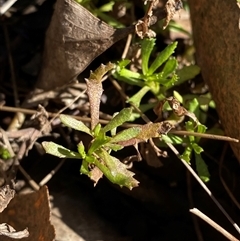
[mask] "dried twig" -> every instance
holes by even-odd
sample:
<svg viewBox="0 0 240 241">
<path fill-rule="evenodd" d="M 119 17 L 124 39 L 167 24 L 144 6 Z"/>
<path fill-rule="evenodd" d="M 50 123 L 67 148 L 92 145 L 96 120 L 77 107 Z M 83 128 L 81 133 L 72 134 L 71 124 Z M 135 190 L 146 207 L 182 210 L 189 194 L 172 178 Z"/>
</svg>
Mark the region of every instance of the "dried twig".
<svg viewBox="0 0 240 241">
<path fill-rule="evenodd" d="M 212 193 L 204 183 L 199 177 L 189 164 L 184 160 L 182 159 L 180 154 L 174 146 L 170 143 L 166 143 L 168 146 L 174 153 L 179 159 L 187 169 L 193 176 L 202 187 L 204 190 L 210 197 L 216 205 L 224 215 L 234 227 L 240 234 L 240 229 L 239 227 L 228 214 L 225 210 Z"/>
<path fill-rule="evenodd" d="M 215 222 L 200 211 L 198 209 L 194 208 L 189 210 L 191 211 L 190 212 L 196 215 L 206 222 L 215 229 L 222 234 L 228 239 L 231 241 L 238 241 L 240 240 L 236 238 L 228 232 Z"/>
</svg>

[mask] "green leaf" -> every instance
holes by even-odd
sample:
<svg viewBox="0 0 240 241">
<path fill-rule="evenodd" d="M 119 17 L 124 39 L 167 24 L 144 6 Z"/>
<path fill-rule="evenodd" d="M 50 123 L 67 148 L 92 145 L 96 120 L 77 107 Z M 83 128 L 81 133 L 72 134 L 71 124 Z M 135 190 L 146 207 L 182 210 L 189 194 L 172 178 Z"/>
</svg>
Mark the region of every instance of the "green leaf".
<svg viewBox="0 0 240 241">
<path fill-rule="evenodd" d="M 128 170 L 127 169 L 126 165 L 125 165 L 116 158 L 112 156 L 107 152 L 103 149 L 101 149 L 101 151 L 97 153 L 104 163 L 105 164 L 103 164 L 96 160 L 95 164 L 111 182 L 120 186 L 124 186 L 130 189 L 130 190 L 135 187 L 137 187 L 139 182 L 135 179 L 133 177 L 134 173 Z"/>
<path fill-rule="evenodd" d="M 61 114 L 60 117 L 61 122 L 66 126 L 74 129 L 88 134 L 92 136 L 92 134 L 89 128 L 82 122 L 72 117 L 67 115 Z"/>
<path fill-rule="evenodd" d="M 56 156 L 60 158 L 65 158 L 78 159 L 82 159 L 83 157 L 80 153 L 72 151 L 64 147 L 53 142 L 43 142 L 42 145 L 46 153 Z"/>
<path fill-rule="evenodd" d="M 132 108 L 125 108 L 123 109 L 114 117 L 113 118 L 106 126 L 102 128 L 101 132 L 106 133 L 106 132 L 111 130 L 121 125 L 125 122 L 129 120 L 131 116 L 132 112 Z"/>
<path fill-rule="evenodd" d="M 198 113 L 199 111 L 199 103 L 197 99 L 195 98 L 193 98 L 189 103 L 188 111 L 193 113 L 197 116 L 200 114 Z"/>
<path fill-rule="evenodd" d="M 80 155 L 83 159 L 86 157 L 85 148 L 82 142 L 82 141 L 77 145 L 78 151 Z"/>
<path fill-rule="evenodd" d="M 128 79 L 135 79 L 135 81 L 140 80 L 144 79 L 143 78 L 143 77 L 140 73 L 136 72 L 134 72 L 125 68 L 124 68 L 119 71 L 117 72 L 121 75 L 120 76 L 124 77 Z"/>
<path fill-rule="evenodd" d="M 131 60 L 125 59 L 122 60 L 117 62 L 116 72 L 117 71 L 119 71 L 124 68 L 130 63 L 131 63 Z"/>
<path fill-rule="evenodd" d="M 115 79 L 122 81 L 130 85 L 135 85 L 140 87 L 144 86 L 144 82 L 142 80 L 138 79 L 130 78 L 119 75 L 116 71 L 113 75 Z"/>
<path fill-rule="evenodd" d="M 119 144 L 109 142 L 104 145 L 104 146 L 106 150 L 111 150 L 115 151 L 115 152 L 120 150 L 124 148 L 125 147 Z"/>
<path fill-rule="evenodd" d="M 162 64 L 168 60 L 170 56 L 174 53 L 174 51 L 177 46 L 177 42 L 174 42 L 170 44 L 161 52 L 160 52 L 154 61 L 151 65 L 147 73 L 147 75 L 152 75 Z"/>
<path fill-rule="evenodd" d="M 161 84 L 167 88 L 165 88 L 166 90 L 174 86 L 175 84 L 178 80 L 178 76 L 175 74 L 173 74 L 171 78 L 167 78 L 162 81 Z"/>
<path fill-rule="evenodd" d="M 177 74 L 179 78 L 177 84 L 178 85 L 179 85 L 188 80 L 192 79 L 197 75 L 200 73 L 200 68 L 196 65 L 189 65 L 191 66 L 186 66 L 181 69 L 176 71 L 176 75 Z"/>
<path fill-rule="evenodd" d="M 193 149 L 196 154 L 199 154 L 204 151 L 202 147 L 201 147 L 196 143 L 192 143 L 191 145 Z"/>
<path fill-rule="evenodd" d="M 166 143 L 170 143 L 175 145 L 182 144 L 183 142 L 183 138 L 180 137 L 169 133 L 170 134 L 164 135 L 161 136 L 162 140 Z"/>
<path fill-rule="evenodd" d="M 86 155 L 85 159 L 83 160 L 90 164 L 95 164 L 95 160 L 96 158 L 95 157 L 90 155 Z"/>
<path fill-rule="evenodd" d="M 207 127 L 201 124 L 200 123 L 197 127 L 197 132 L 200 133 L 205 133 L 207 129 Z M 197 143 L 200 141 L 201 137 L 195 137 L 196 144 Z"/>
<path fill-rule="evenodd" d="M 143 76 L 140 74 L 132 71 L 125 68 L 131 61 L 126 59 L 125 60 L 119 61 L 115 71 L 113 74 L 114 78 L 118 79 L 119 80 L 123 81 L 131 85 L 143 86 L 143 82 L 142 80 Z"/>
<path fill-rule="evenodd" d="M 206 164 L 202 158 L 200 154 L 196 154 L 195 152 L 195 158 L 196 168 L 199 176 L 202 180 L 204 182 L 208 182 L 210 179 L 210 174 L 208 170 L 208 168 Z"/>
<path fill-rule="evenodd" d="M 201 133 L 205 133 L 207 129 L 208 128 L 204 125 L 200 124 L 198 126 L 198 132 Z"/>
<path fill-rule="evenodd" d="M 161 76 L 164 78 L 168 77 L 168 75 L 172 74 L 176 69 L 178 65 L 176 58 L 172 57 L 169 59 L 168 59 L 162 71 L 163 75 Z"/>
<path fill-rule="evenodd" d="M 145 94 L 151 89 L 149 88 L 151 87 L 145 86 L 142 88 L 134 95 L 125 102 L 130 103 L 132 103 L 137 107 L 141 106 L 140 105 L 140 103 Z"/>
<path fill-rule="evenodd" d="M 148 74 L 148 70 L 149 60 L 150 56 L 155 44 L 155 39 L 144 38 L 141 44 L 141 48 L 142 64 L 142 71 L 144 75 L 147 75 Z"/>
<path fill-rule="evenodd" d="M 173 92 L 173 96 L 182 104 L 183 104 L 183 97 L 184 96 L 180 95 L 180 93 L 174 90 Z"/>
<path fill-rule="evenodd" d="M 125 141 L 135 137 L 141 132 L 141 127 L 133 127 L 128 129 L 127 129 L 120 132 L 118 134 L 111 138 L 110 144 L 111 143 L 116 143 L 121 141 Z"/>
<path fill-rule="evenodd" d="M 187 121 L 185 124 L 186 130 L 190 132 L 194 132 L 194 127 L 195 127 L 193 122 L 191 121 Z M 190 142 L 194 142 L 195 141 L 195 137 L 193 136 L 188 136 L 188 137 L 190 141 Z"/>
<path fill-rule="evenodd" d="M 101 125 L 99 122 L 95 127 L 93 131 L 93 134 L 95 137 L 98 136 L 99 133 L 101 129 Z"/>
<path fill-rule="evenodd" d="M 192 148 L 190 146 L 186 146 L 184 151 L 182 155 L 181 154 L 181 158 L 187 162 L 189 165 L 190 163 L 191 158 Z"/>
<path fill-rule="evenodd" d="M 89 175 L 89 171 L 88 166 L 89 163 L 85 160 L 83 160 L 82 163 L 80 170 L 81 175 L 82 174 Z"/>
<path fill-rule="evenodd" d="M 88 151 L 89 156 L 90 155 L 97 150 L 110 141 L 111 139 L 110 137 L 106 137 L 105 134 L 105 133 L 100 132 L 98 136 L 97 135 L 96 139 L 94 139 Z"/>
<path fill-rule="evenodd" d="M 108 3 L 101 6 L 101 8 L 100 6 L 98 10 L 102 12 L 108 12 L 113 10 L 113 7 L 115 3 L 114 1 L 109 1 Z"/>
<path fill-rule="evenodd" d="M 117 127 L 110 130 L 111 136 L 115 136 L 117 132 L 117 128 Z M 119 113 L 117 112 L 113 114 L 113 118 L 114 117 Z"/>
</svg>

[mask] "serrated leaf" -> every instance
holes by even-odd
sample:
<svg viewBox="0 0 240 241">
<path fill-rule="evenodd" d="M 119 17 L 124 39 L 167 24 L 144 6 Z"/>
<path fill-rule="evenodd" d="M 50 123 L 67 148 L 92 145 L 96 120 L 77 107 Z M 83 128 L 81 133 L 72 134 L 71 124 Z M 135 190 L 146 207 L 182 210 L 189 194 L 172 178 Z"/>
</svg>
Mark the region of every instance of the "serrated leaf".
<svg viewBox="0 0 240 241">
<path fill-rule="evenodd" d="M 102 128 L 101 132 L 106 133 L 106 132 L 111 130 L 121 125 L 130 119 L 132 112 L 132 108 L 125 108 L 123 109 L 115 116 L 113 118 L 106 126 Z"/>
<path fill-rule="evenodd" d="M 195 159 L 197 172 L 199 176 L 202 180 L 204 182 L 208 182 L 210 179 L 210 174 L 208 170 L 208 168 L 205 162 L 202 158 L 201 155 L 195 153 Z"/>
<path fill-rule="evenodd" d="M 116 67 L 116 65 L 109 62 L 105 65 L 101 64 L 96 70 L 90 73 L 90 77 L 87 79 L 91 82 L 97 83 L 101 83 L 102 81 L 103 76 L 109 71 Z"/>
<path fill-rule="evenodd" d="M 171 78 L 167 78 L 161 81 L 160 84 L 161 84 L 166 88 L 164 89 L 168 89 L 172 87 L 173 87 L 178 80 L 178 76 L 175 74 L 173 74 Z"/>
<path fill-rule="evenodd" d="M 177 46 L 177 42 L 174 42 L 170 44 L 161 52 L 160 52 L 154 61 L 151 65 L 147 73 L 147 75 L 151 75 L 164 63 L 165 63 L 174 52 L 174 51 Z"/>
<path fill-rule="evenodd" d="M 85 79 L 87 86 L 87 93 L 89 98 L 91 117 L 91 130 L 93 130 L 98 123 L 99 121 L 99 113 L 101 97 L 103 91 L 102 86 L 102 79 L 105 74 L 110 70 L 112 70 L 115 66 L 114 64 L 110 63 L 106 64 L 108 65 L 103 65 L 103 64 L 93 72 L 91 72 L 90 77 L 87 79 Z"/>
<path fill-rule="evenodd" d="M 142 67 L 142 71 L 144 75 L 146 75 L 148 74 L 148 70 L 149 60 L 151 53 L 155 45 L 155 39 L 144 38 L 141 44 Z"/>
<path fill-rule="evenodd" d="M 60 158 L 65 158 L 78 159 L 82 159 L 83 157 L 77 152 L 72 151 L 64 147 L 53 142 L 43 142 L 42 145 L 46 153 L 56 156 Z"/>
<path fill-rule="evenodd" d="M 128 170 L 127 170 L 126 166 L 122 163 L 116 158 L 112 156 L 107 152 L 103 149 L 101 151 L 97 153 L 101 159 L 101 160 L 105 163 L 103 164 L 98 161 L 97 160 L 95 164 L 111 182 L 120 186 L 124 186 L 130 189 L 130 190 L 135 187 L 137 187 L 139 182 L 135 179 L 133 177 L 134 173 Z"/>
<path fill-rule="evenodd" d="M 67 115 L 61 114 L 60 117 L 61 122 L 66 126 L 71 128 L 88 134 L 92 136 L 90 129 L 82 122 L 73 118 L 73 117 Z"/>
</svg>

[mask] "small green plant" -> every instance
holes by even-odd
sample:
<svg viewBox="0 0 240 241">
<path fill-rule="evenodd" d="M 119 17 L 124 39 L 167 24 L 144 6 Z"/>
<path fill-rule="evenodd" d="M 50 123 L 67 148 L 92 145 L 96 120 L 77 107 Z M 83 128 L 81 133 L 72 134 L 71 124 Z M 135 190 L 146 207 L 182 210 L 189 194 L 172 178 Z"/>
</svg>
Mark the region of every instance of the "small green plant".
<svg viewBox="0 0 240 241">
<path fill-rule="evenodd" d="M 106 126 L 102 127 L 99 123 L 99 111 L 100 99 L 102 92 L 102 78 L 104 74 L 116 66 L 110 63 L 107 66 L 101 65 L 96 71 L 91 73 L 89 79 L 86 79 L 87 85 L 87 93 L 88 93 L 91 110 L 91 129 L 86 126 L 83 122 L 75 120 L 75 119 L 65 115 L 60 116 L 61 121 L 67 126 L 92 136 L 92 140 L 90 145 L 87 150 L 81 141 L 78 145 L 78 152 L 72 151 L 64 147 L 51 142 L 42 142 L 43 146 L 47 153 L 63 158 L 71 158 L 82 159 L 82 164 L 80 169 L 80 173 L 88 175 L 96 184 L 103 174 L 113 183 L 115 183 L 121 186 L 125 186 L 131 189 L 138 185 L 138 181 L 133 178 L 134 173 L 128 170 L 126 166 L 115 157 L 111 155 L 111 151 L 118 151 L 124 147 L 124 143 L 130 139 L 135 138 L 141 132 L 141 128 L 133 127 L 116 134 L 116 128 L 130 119 L 132 112 L 132 108 L 125 108 L 117 114 L 114 117 Z M 106 135 L 110 131 L 111 136 Z"/>
<path fill-rule="evenodd" d="M 110 70 L 119 68 L 109 62 L 106 66 L 102 65 L 95 71 L 91 73 L 89 78 L 86 80 L 91 112 L 91 128 L 87 127 L 84 123 L 66 115 L 60 115 L 60 118 L 63 124 L 74 129 L 85 133 L 91 136 L 92 140 L 89 146 L 85 147 L 81 141 L 78 145 L 78 152 L 72 151 L 62 146 L 52 142 L 43 142 L 42 144 L 46 152 L 55 156 L 62 158 L 68 158 L 81 159 L 82 161 L 80 172 L 83 174 L 88 175 L 96 184 L 103 174 L 113 183 L 132 189 L 134 187 L 138 186 L 138 181 L 133 178 L 134 173 L 128 170 L 126 165 L 122 163 L 119 159 L 112 155 L 112 152 L 115 152 L 127 146 L 132 145 L 136 146 L 140 142 L 146 141 L 152 138 L 163 137 L 173 127 L 176 122 L 174 119 L 161 122 L 153 123 L 151 122 L 141 126 L 133 127 L 129 128 L 117 133 L 117 128 L 132 118 L 133 111 L 132 107 L 122 109 L 119 113 L 116 113 L 112 120 L 106 125 L 102 127 L 99 122 L 99 115 L 100 101 L 103 90 L 102 87 L 102 78 Z M 188 115 L 198 127 L 198 131 L 203 132 L 203 128 L 196 119 L 195 115 L 189 112 L 181 106 L 179 102 L 174 98 L 166 100 L 168 107 L 179 116 Z M 195 139 L 191 137 L 189 143 L 183 156 L 188 159 L 192 151 L 198 154 L 201 152 L 201 148 L 196 144 Z M 146 66 L 145 73 L 153 73 L 148 76 L 153 76 L 154 70 L 160 66 L 156 65 L 149 70 Z M 189 130 L 193 131 L 195 126 L 189 124 Z M 178 79 L 177 78 L 174 73 L 174 79 Z M 173 77 L 168 80 L 172 82 Z M 165 75 L 166 79 L 169 75 Z M 175 108 L 176 104 L 179 108 Z M 163 138 L 163 140 L 168 140 Z"/>
<path fill-rule="evenodd" d="M 146 38 L 142 40 L 141 47 L 141 67 L 142 73 L 134 72 L 126 68 L 131 61 L 129 60 L 123 60 L 118 62 L 116 70 L 114 77 L 119 80 L 127 82 L 129 84 L 136 85 L 142 88 L 133 96 L 128 100 L 129 103 L 133 103 L 135 106 L 139 107 L 142 99 L 145 94 L 150 90 L 156 97 L 159 100 L 166 98 L 166 92 L 171 88 L 184 82 L 185 81 L 195 77 L 200 71 L 199 67 L 195 65 L 185 67 L 181 70 L 177 70 L 178 65 L 176 58 L 172 56 L 177 46 L 177 41 L 170 44 L 160 53 L 156 57 L 150 65 L 150 57 L 153 52 L 155 44 L 155 39 L 151 38 L 150 40 Z"/>
</svg>

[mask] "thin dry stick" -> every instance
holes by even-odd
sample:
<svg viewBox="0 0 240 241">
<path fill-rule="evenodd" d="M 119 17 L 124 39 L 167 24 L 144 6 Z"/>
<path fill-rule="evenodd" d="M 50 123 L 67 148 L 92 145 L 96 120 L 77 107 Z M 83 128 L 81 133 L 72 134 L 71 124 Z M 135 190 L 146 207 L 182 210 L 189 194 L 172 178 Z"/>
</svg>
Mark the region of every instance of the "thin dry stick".
<svg viewBox="0 0 240 241">
<path fill-rule="evenodd" d="M 191 209 L 190 208 L 190 212 L 194 214 L 199 217 L 206 222 L 215 229 L 222 234 L 228 239 L 231 241 L 238 241 L 240 240 L 236 238 L 228 232 L 215 222 L 199 210 L 195 208 Z"/>
<path fill-rule="evenodd" d="M 168 146 L 180 160 L 188 170 L 194 177 L 197 181 L 202 187 L 205 191 L 207 193 L 217 206 L 224 215 L 230 222 L 238 232 L 239 233 L 240 233 L 240 229 L 238 226 L 232 219 L 225 210 L 212 193 L 199 177 L 196 173 L 186 161 L 181 158 L 180 154 L 174 146 L 170 143 L 166 143 Z"/>
<path fill-rule="evenodd" d="M 64 107 L 56 113 L 50 121 L 51 124 L 63 111 L 67 109 L 75 102 L 86 92 L 86 89 L 84 90 L 70 102 L 68 105 Z"/>
<path fill-rule="evenodd" d="M 55 173 L 56 175 L 56 173 L 64 163 L 66 159 L 62 159 L 60 163 L 48 174 L 39 182 L 39 186 L 43 186 L 52 178 Z"/>
<path fill-rule="evenodd" d="M 168 133 L 170 133 L 178 135 L 185 135 L 190 136 L 192 135 L 197 137 L 201 137 L 209 139 L 225 141 L 232 142 L 239 142 L 239 140 L 237 139 L 225 136 L 211 134 L 203 133 L 193 132 L 185 131 L 179 130 L 181 131 L 176 130 L 172 130 Z"/>
<path fill-rule="evenodd" d="M 32 115 L 36 113 L 36 110 L 27 109 L 23 108 L 20 108 L 8 106 L 0 106 L 0 111 L 12 112 L 16 113 L 14 112 L 21 112 L 25 114 Z M 91 118 L 87 117 L 71 116 L 78 120 L 85 122 L 91 122 Z M 51 117 L 56 117 L 57 113 L 51 112 L 47 112 L 50 118 Z M 108 124 L 109 120 L 105 120 L 101 119 L 98 121 L 102 124 Z"/>
<path fill-rule="evenodd" d="M 121 57 L 123 59 L 125 59 L 129 50 L 131 43 L 133 35 L 131 34 L 129 34 L 127 38 L 126 44 L 125 45 L 124 50 Z"/>
<path fill-rule="evenodd" d="M 191 132 L 174 130 L 170 130 L 169 133 L 180 135 L 195 136 L 209 139 L 213 139 L 226 141 L 231 142 L 239 142 L 239 140 L 234 138 L 224 136 L 208 134 L 203 133 Z M 0 106 L 0 111 L 13 112 L 23 112 L 21 113 L 32 115 L 36 113 L 36 110 L 27 109 L 23 108 L 12 107 L 8 106 Z M 91 118 L 89 117 L 71 116 L 78 120 L 85 122 L 91 122 Z M 139 124 L 125 123 L 121 126 L 127 128 L 133 127 L 140 126 Z M 109 120 L 101 119 L 99 119 L 99 123 L 104 124 L 108 124 Z M 56 117 L 57 113 L 49 112 L 48 111 L 48 115 L 51 117 Z M 120 94 L 124 97 L 128 98 L 124 93 L 120 92 Z M 148 122 L 150 122 L 146 120 L 149 118 L 144 117 L 147 123 Z"/>
<path fill-rule="evenodd" d="M 31 187 L 36 191 L 40 189 L 40 187 L 38 185 L 24 169 L 20 164 L 19 161 L 20 160 L 22 159 L 24 154 L 26 150 L 26 141 L 23 141 L 17 154 L 14 158 L 15 158 L 14 163 L 13 167 L 12 165 L 11 176 L 13 178 L 15 178 L 17 170 L 19 170 L 23 175 L 26 179 Z"/>
<path fill-rule="evenodd" d="M 17 0 L 9 0 L 5 2 L 0 6 L 0 15 L 2 15 L 6 13 L 12 6 Z"/>
<path fill-rule="evenodd" d="M 219 176 L 223 186 L 224 186 L 225 189 L 231 199 L 236 206 L 240 209 L 240 205 L 236 198 L 235 198 L 233 194 L 228 187 L 222 176 L 222 171 L 223 161 L 226 154 L 227 146 L 225 145 L 223 149 L 223 152 L 222 152 L 219 164 Z"/>
<path fill-rule="evenodd" d="M 29 185 L 33 188 L 33 190 L 37 191 L 41 188 L 39 186 L 31 177 L 22 167 L 20 164 L 18 167 L 19 170 L 24 176 L 28 181 Z"/>
<path fill-rule="evenodd" d="M 187 190 L 188 197 L 190 204 L 191 207 L 194 207 L 194 203 L 192 195 L 192 190 L 191 179 L 191 175 L 186 169 L 186 173 L 187 187 L 188 187 Z M 195 217 L 197 216 L 191 215 L 193 221 L 194 227 L 195 230 L 197 235 L 198 241 L 204 241 L 201 230 L 199 224 L 198 219 Z"/>
</svg>

